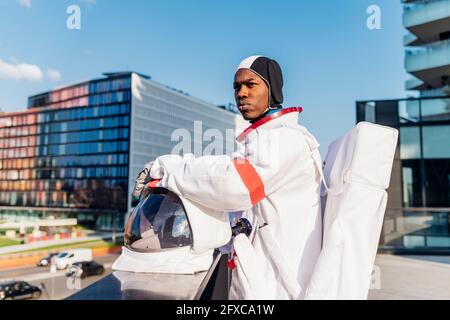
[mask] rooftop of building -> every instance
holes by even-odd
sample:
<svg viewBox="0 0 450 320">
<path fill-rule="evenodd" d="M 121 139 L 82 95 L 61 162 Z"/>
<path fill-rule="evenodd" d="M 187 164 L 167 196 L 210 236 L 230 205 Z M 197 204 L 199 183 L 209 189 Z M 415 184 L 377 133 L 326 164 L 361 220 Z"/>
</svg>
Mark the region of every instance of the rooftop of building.
<svg viewBox="0 0 450 320">
<path fill-rule="evenodd" d="M 27 98 L 30 99 L 35 99 L 39 97 L 49 95 L 49 94 L 67 89 L 78 87 L 91 84 L 91 83 L 104 81 L 108 79 L 117 79 L 131 77 L 134 73 L 143 79 L 151 81 L 161 87 L 169 89 L 177 93 L 178 94 L 183 95 L 203 104 L 207 104 L 214 105 L 214 104 L 202 100 L 198 98 L 192 96 L 188 93 L 173 87 L 159 83 L 154 81 L 151 76 L 141 73 L 133 71 L 117 71 L 115 72 L 107 72 L 103 73 L 104 77 L 91 79 L 92 80 L 82 80 L 75 83 L 59 86 L 47 91 L 32 95 Z M 12 112 L 3 112 L 0 108 L 0 117 L 8 117 L 18 115 L 24 115 L 31 114 L 44 111 L 50 108 L 48 107 L 31 107 L 29 105 L 27 110 Z M 227 111 L 233 113 L 238 113 L 237 107 L 231 103 L 226 104 L 216 105 L 216 107 Z"/>
</svg>

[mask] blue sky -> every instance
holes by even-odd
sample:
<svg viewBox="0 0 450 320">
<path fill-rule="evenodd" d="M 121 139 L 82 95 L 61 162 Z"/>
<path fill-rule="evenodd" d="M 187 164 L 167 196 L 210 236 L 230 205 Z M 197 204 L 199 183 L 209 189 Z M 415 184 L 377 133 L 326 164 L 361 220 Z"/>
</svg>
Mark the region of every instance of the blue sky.
<svg viewBox="0 0 450 320">
<path fill-rule="evenodd" d="M 282 67 L 285 79 L 285 106 L 304 106 L 301 123 L 317 136 L 324 152 L 329 143 L 355 124 L 355 100 L 395 98 L 405 97 L 404 82 L 408 77 L 404 70 L 402 38 L 405 32 L 402 26 L 402 6 L 400 0 L 295 0 L 291 1 L 257 0 L 246 1 L 180 0 L 0 0 L 0 107 L 5 111 L 25 110 L 28 96 L 59 86 L 101 76 L 102 72 L 132 70 L 152 76 L 153 80 L 175 87 L 209 102 L 220 104 L 233 101 L 232 81 L 236 65 L 248 55 L 261 54 L 275 58 Z M 81 30 L 66 29 L 67 7 L 73 3 L 81 7 Z M 369 30 L 366 25 L 368 6 L 375 4 L 381 8 L 381 30 Z"/>
</svg>

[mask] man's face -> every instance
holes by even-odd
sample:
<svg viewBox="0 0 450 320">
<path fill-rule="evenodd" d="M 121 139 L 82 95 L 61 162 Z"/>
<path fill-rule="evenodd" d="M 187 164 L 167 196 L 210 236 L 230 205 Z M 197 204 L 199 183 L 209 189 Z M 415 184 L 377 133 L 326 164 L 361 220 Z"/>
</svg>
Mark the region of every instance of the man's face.
<svg viewBox="0 0 450 320">
<path fill-rule="evenodd" d="M 267 84 L 258 75 L 247 69 L 241 69 L 236 73 L 234 81 L 235 99 L 238 107 L 245 120 L 253 120 L 259 117 L 267 110 L 269 102 L 269 90 Z"/>
</svg>

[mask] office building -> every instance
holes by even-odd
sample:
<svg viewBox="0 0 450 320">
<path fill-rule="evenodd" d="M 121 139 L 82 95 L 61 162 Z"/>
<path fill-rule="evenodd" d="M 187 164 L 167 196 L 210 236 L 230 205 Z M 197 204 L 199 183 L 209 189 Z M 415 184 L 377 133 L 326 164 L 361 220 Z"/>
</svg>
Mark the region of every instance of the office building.
<svg viewBox="0 0 450 320">
<path fill-rule="evenodd" d="M 179 141 L 175 140 L 177 129 L 192 135 L 192 152 L 203 149 L 203 138 L 197 131 L 217 130 L 224 138 L 227 130 L 235 130 L 239 117 L 230 107 L 220 107 L 190 96 L 186 93 L 153 81 L 149 77 L 133 72 L 106 73 L 104 78 L 84 82 L 68 86 L 30 97 L 27 111 L 0 114 L 0 221 L 15 221 L 45 219 L 50 217 L 61 218 L 76 218 L 79 224 L 98 229 L 122 229 L 125 215 L 131 210 L 131 193 L 136 175 L 145 164 L 159 156 L 171 153 Z"/>
</svg>

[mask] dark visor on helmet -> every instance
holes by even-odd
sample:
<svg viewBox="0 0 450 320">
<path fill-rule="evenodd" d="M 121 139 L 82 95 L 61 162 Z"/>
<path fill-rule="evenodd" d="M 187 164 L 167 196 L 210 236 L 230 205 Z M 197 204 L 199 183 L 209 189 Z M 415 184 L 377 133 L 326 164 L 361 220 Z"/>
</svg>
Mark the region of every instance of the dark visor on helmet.
<svg viewBox="0 0 450 320">
<path fill-rule="evenodd" d="M 162 188 L 155 188 L 150 190 L 147 196 L 141 200 L 130 216 L 125 231 L 125 246 L 132 251 L 141 252 L 158 252 L 170 249 L 193 245 L 192 236 L 190 225 L 183 204 L 178 196 L 169 190 Z"/>
</svg>

